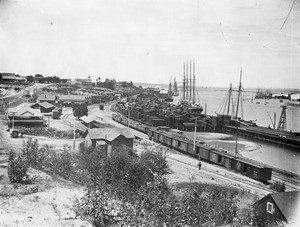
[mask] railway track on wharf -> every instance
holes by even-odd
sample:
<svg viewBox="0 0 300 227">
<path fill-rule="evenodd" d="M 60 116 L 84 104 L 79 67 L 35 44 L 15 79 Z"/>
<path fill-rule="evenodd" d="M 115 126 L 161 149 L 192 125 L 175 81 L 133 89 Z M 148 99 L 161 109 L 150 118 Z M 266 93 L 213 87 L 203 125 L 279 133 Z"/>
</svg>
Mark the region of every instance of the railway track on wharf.
<svg viewBox="0 0 300 227">
<path fill-rule="evenodd" d="M 286 191 L 291 191 L 300 190 L 300 176 L 296 174 L 284 171 L 279 169 L 273 168 L 272 175 L 272 180 L 286 184 L 285 185 Z"/>
</svg>

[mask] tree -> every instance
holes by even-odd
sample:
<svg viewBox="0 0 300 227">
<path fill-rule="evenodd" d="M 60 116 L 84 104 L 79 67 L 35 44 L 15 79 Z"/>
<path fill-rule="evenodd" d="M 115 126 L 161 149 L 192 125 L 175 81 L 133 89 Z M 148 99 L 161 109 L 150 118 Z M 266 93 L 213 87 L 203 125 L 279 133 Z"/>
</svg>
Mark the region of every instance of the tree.
<svg viewBox="0 0 300 227">
<path fill-rule="evenodd" d="M 27 82 L 31 83 L 35 81 L 35 78 L 31 75 L 30 75 L 26 77 L 27 81 Z"/>
<path fill-rule="evenodd" d="M 22 156 L 18 155 L 18 157 L 16 157 L 16 154 L 11 150 L 9 154 L 9 157 L 7 171 L 9 179 L 11 183 L 22 183 L 29 176 L 27 175 L 28 167 L 25 160 L 24 160 Z"/>
<path fill-rule="evenodd" d="M 85 115 L 88 115 L 88 111 L 87 104 L 85 103 L 80 103 L 82 104 L 75 103 L 72 108 L 73 110 L 73 115 L 77 118 L 79 118 Z"/>
</svg>

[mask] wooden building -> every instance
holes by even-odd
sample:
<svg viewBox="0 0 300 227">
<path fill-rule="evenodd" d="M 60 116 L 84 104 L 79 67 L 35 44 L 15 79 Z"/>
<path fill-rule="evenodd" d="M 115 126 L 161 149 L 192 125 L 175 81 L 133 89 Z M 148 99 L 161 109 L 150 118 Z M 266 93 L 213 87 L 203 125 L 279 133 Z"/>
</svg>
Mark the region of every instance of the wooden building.
<svg viewBox="0 0 300 227">
<path fill-rule="evenodd" d="M 31 108 L 28 103 L 24 103 L 17 106 L 18 107 L 8 109 L 7 118 L 9 127 L 21 126 L 22 127 L 42 127 L 46 125 L 46 122 L 43 115 L 40 111 L 41 110 Z"/>
<path fill-rule="evenodd" d="M 93 147 L 100 146 L 104 147 L 104 148 L 109 156 L 113 155 L 117 147 L 121 146 L 125 146 L 131 149 L 133 149 L 133 142 L 134 136 L 130 129 L 105 128 L 92 128 L 94 129 L 89 129 L 87 130 L 87 134 L 85 138 L 85 145 L 86 147 L 93 146 Z"/>
<path fill-rule="evenodd" d="M 291 192 L 271 193 L 264 197 L 253 205 L 254 218 L 253 222 L 254 226 L 268 226 L 272 227 L 281 226 L 300 226 L 300 191 L 289 191 Z"/>
<path fill-rule="evenodd" d="M 70 103 L 83 103 L 90 104 L 91 100 L 90 96 L 86 95 L 60 95 L 59 100 L 59 102 L 63 104 Z"/>
<path fill-rule="evenodd" d="M 31 104 L 31 108 L 35 109 L 39 109 L 41 112 L 42 113 L 51 113 L 53 109 L 54 111 L 55 107 L 55 106 L 47 102 L 38 102 L 40 103 L 36 103 L 32 105 Z"/>
<path fill-rule="evenodd" d="M 103 122 L 100 122 L 102 121 L 96 119 L 92 119 L 92 118 L 87 116 L 83 116 L 78 119 L 82 122 L 82 124 L 89 128 L 99 128 Z"/>
<path fill-rule="evenodd" d="M 40 94 L 37 99 L 38 102 L 47 102 L 53 105 L 55 105 L 57 100 L 57 99 L 56 95 L 49 93 L 42 93 L 44 94 Z"/>
</svg>

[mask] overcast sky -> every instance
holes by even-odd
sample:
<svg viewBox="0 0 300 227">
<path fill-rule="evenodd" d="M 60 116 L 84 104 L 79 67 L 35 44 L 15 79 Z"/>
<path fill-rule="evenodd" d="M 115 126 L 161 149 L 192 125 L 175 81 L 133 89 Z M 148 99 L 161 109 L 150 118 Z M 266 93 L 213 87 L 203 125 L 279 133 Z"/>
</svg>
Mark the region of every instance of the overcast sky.
<svg viewBox="0 0 300 227">
<path fill-rule="evenodd" d="M 14 72 L 21 75 L 34 75 L 39 73 L 45 76 L 57 75 L 62 78 L 86 78 L 90 75 L 94 81 L 97 77 L 137 82 L 160 83 L 168 84 L 172 75 L 180 82 L 183 77 L 183 62 L 195 58 L 197 86 L 221 86 L 238 85 L 240 67 L 244 68 L 242 82 L 244 87 L 289 88 L 300 88 L 300 1 L 297 0 L 283 28 L 281 27 L 291 7 L 293 0 L 145 0 L 0 0 L 0 72 Z"/>
</svg>

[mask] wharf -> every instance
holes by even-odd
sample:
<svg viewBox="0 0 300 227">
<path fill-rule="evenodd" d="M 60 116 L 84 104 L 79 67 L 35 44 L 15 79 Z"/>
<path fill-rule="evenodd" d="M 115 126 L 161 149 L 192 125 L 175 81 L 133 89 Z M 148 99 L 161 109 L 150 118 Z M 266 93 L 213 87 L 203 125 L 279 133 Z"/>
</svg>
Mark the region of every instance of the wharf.
<svg viewBox="0 0 300 227">
<path fill-rule="evenodd" d="M 236 134 L 236 130 L 238 129 L 238 135 L 252 138 L 270 142 L 293 147 L 299 148 L 300 146 L 300 133 L 289 132 L 285 131 L 268 128 L 258 126 L 256 127 L 240 127 L 236 128 L 235 126 L 224 126 L 224 131 L 228 133 L 232 133 Z"/>
</svg>

